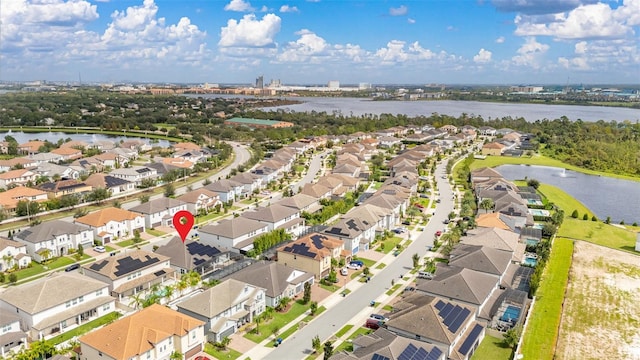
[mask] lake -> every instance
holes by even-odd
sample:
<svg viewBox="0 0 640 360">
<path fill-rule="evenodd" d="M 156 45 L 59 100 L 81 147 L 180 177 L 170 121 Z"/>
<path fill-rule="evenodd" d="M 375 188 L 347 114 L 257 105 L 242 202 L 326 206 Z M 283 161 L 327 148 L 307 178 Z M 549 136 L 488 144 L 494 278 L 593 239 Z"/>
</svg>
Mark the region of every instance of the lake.
<svg viewBox="0 0 640 360">
<path fill-rule="evenodd" d="M 135 137 L 115 136 L 100 134 L 81 134 L 73 133 L 51 132 L 47 132 L 29 133 L 8 131 L 10 132 L 0 132 L 0 138 L 2 141 L 7 134 L 14 137 L 19 144 L 36 139 L 43 140 L 47 140 L 55 144 L 60 139 L 64 139 L 71 138 L 72 140 L 83 141 L 89 143 L 102 140 L 107 140 L 119 143 L 121 140 L 126 141 L 126 140 L 139 139 L 144 141 L 152 146 L 158 146 L 166 148 L 170 146 L 171 142 L 164 140 L 158 140 L 158 142 L 151 142 L 151 139 Z"/>
<path fill-rule="evenodd" d="M 627 224 L 640 221 L 640 182 L 602 176 L 596 176 L 554 167 L 517 165 L 502 165 L 494 168 L 508 180 L 535 179 L 543 183 L 558 187 L 581 202 L 594 212 L 598 218 L 604 220 L 609 215 L 614 223 L 619 223 L 622 219 Z M 570 216 L 572 209 L 565 215 Z"/>
</svg>

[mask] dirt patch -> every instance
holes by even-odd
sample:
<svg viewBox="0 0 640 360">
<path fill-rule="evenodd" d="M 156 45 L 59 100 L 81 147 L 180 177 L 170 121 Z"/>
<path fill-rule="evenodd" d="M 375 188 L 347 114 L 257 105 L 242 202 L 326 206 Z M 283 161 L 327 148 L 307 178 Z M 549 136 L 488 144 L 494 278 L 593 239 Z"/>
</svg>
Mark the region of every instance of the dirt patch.
<svg viewBox="0 0 640 360">
<path fill-rule="evenodd" d="M 640 359 L 640 301 L 636 300 L 640 297 L 640 256 L 635 255 L 581 241 L 577 241 L 575 245 L 568 286 L 564 304 L 555 359 L 598 359 L 602 358 L 623 359 Z"/>
</svg>

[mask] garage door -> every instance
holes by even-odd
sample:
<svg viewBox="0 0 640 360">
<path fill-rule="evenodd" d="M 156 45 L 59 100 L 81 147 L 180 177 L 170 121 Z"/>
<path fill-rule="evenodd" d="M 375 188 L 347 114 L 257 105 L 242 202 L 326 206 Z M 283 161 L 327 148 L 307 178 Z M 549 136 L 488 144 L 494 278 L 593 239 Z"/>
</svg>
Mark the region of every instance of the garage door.
<svg viewBox="0 0 640 360">
<path fill-rule="evenodd" d="M 200 352 L 201 350 L 202 352 L 202 344 L 200 344 L 189 350 L 185 353 L 185 359 L 188 359 L 194 356 Z"/>
<path fill-rule="evenodd" d="M 226 337 L 228 337 L 232 335 L 235 331 L 235 327 L 231 327 L 223 331 L 219 334 L 219 339 L 220 341 Z"/>
</svg>

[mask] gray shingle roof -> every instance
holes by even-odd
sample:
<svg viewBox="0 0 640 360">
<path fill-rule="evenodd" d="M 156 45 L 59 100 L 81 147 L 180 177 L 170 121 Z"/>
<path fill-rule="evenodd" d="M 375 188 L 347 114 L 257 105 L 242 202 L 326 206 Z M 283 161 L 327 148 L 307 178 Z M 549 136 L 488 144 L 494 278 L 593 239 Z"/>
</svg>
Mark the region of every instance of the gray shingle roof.
<svg viewBox="0 0 640 360">
<path fill-rule="evenodd" d="M 158 199 L 151 200 L 145 203 L 143 203 L 130 209 L 131 211 L 143 214 L 153 214 L 164 211 L 174 208 L 186 205 L 186 202 L 176 199 L 163 197 Z"/>
<path fill-rule="evenodd" d="M 281 295 L 286 289 L 289 284 L 298 284 L 305 282 L 314 277 L 313 274 L 297 270 L 275 262 L 269 262 L 264 260 L 255 263 L 229 276 L 229 278 L 248 283 L 255 286 L 266 289 L 266 295 L 273 298 Z M 295 273 L 301 273 L 292 279 L 288 279 Z"/>
<path fill-rule="evenodd" d="M 200 232 L 222 236 L 227 238 L 234 239 L 246 234 L 266 227 L 267 225 L 258 221 L 242 217 L 239 217 L 230 219 L 222 220 L 217 224 L 204 226 L 205 227 L 200 228 Z"/>
<path fill-rule="evenodd" d="M 248 211 L 244 212 L 241 216 L 246 218 L 260 221 L 274 223 L 278 221 L 284 220 L 286 218 L 298 213 L 300 211 L 294 208 L 280 205 L 275 204 L 265 207 L 260 207 L 254 211 Z"/>
<path fill-rule="evenodd" d="M 55 236 L 67 234 L 78 234 L 90 228 L 86 226 L 76 223 L 72 223 L 61 220 L 52 220 L 26 229 L 14 235 L 16 239 L 19 239 L 26 242 L 37 243 L 54 239 Z"/>
<path fill-rule="evenodd" d="M 487 299 L 492 290 L 498 286 L 498 278 L 492 275 L 469 269 L 445 265 L 438 263 L 436 274 L 433 280 L 424 281 L 417 286 L 417 290 L 430 294 L 461 301 L 479 306 Z"/>
</svg>

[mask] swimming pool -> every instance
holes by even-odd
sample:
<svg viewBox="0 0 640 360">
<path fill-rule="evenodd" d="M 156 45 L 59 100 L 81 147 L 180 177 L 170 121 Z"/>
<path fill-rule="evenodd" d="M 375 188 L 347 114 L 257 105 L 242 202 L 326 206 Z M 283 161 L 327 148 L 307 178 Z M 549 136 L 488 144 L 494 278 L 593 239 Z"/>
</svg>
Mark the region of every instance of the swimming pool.
<svg viewBox="0 0 640 360">
<path fill-rule="evenodd" d="M 534 267 L 537 265 L 537 257 L 526 255 L 522 263 L 527 266 Z"/>
<path fill-rule="evenodd" d="M 548 210 L 534 209 L 529 209 L 528 212 L 534 216 L 537 216 L 546 217 L 550 216 L 550 212 Z"/>
<path fill-rule="evenodd" d="M 515 323 L 517 322 L 520 315 L 521 308 L 515 306 L 509 305 L 503 314 L 500 319 L 501 321 Z"/>
</svg>

